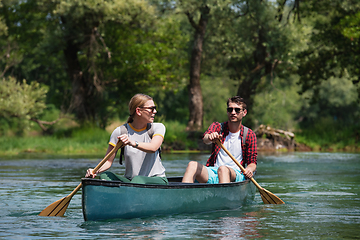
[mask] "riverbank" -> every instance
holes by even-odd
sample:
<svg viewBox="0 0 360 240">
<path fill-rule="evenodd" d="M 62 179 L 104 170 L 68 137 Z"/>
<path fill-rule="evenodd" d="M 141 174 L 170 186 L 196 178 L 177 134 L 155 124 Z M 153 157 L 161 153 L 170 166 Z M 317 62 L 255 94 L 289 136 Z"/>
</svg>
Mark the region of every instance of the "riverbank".
<svg viewBox="0 0 360 240">
<path fill-rule="evenodd" d="M 108 146 L 109 137 L 113 129 L 121 124 L 121 122 L 115 122 L 105 130 L 92 127 L 57 129 L 51 135 L 43 136 L 40 131 L 34 131 L 28 132 L 21 136 L 14 135 L 0 136 L 0 156 L 36 155 L 41 154 L 51 155 L 82 156 L 104 156 Z M 324 152 L 360 152 L 360 131 L 356 127 L 338 128 L 338 132 L 315 129 L 304 129 L 292 132 L 272 128 L 268 126 L 260 126 L 254 130 L 257 136 L 257 146 L 259 152 L 313 151 Z M 205 145 L 202 141 L 203 131 L 195 132 L 186 132 L 186 125 L 178 122 L 166 122 L 167 129 L 162 147 L 162 151 L 171 153 L 176 152 L 203 152 L 207 153 L 211 151 L 211 145 Z"/>
<path fill-rule="evenodd" d="M 0 137 L 0 157 L 12 157 L 21 156 L 26 158 L 37 157 L 41 155 L 86 156 L 103 157 L 108 147 L 107 136 L 101 139 L 58 138 L 51 136 L 34 136 L 32 137 Z M 299 151 L 337 152 L 360 152 L 360 148 L 355 146 L 349 146 L 342 148 L 323 147 L 313 148 L 307 145 L 293 141 L 290 146 L 287 140 L 264 138 L 260 137 L 257 142 L 258 152 L 276 152 Z M 184 153 L 188 152 L 195 153 L 211 153 L 211 145 L 205 145 L 201 139 L 201 133 L 192 133 L 186 142 L 175 139 L 174 141 L 168 141 L 165 139 L 162 149 L 163 152 L 172 153 Z"/>
</svg>

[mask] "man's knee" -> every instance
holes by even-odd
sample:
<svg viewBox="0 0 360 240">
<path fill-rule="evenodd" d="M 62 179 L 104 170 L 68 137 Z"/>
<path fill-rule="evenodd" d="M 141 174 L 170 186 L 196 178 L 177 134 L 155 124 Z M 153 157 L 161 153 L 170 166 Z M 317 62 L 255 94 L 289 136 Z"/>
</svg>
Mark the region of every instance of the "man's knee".
<svg viewBox="0 0 360 240">
<path fill-rule="evenodd" d="M 225 174 L 230 174 L 230 169 L 228 167 L 224 166 L 220 166 L 218 169 L 218 175 Z"/>
<path fill-rule="evenodd" d="M 191 161 L 188 163 L 188 167 L 197 167 L 197 163 L 199 163 L 195 161 Z"/>
</svg>

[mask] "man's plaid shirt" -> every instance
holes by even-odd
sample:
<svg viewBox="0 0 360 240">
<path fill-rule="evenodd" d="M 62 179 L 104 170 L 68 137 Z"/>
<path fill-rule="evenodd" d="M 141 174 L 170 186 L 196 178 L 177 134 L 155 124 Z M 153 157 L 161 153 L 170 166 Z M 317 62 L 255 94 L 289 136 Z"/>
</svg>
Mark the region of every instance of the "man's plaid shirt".
<svg viewBox="0 0 360 240">
<path fill-rule="evenodd" d="M 243 158 L 240 163 L 241 165 L 245 167 L 245 162 L 248 166 L 251 162 L 257 164 L 257 142 L 255 133 L 250 129 L 249 129 L 246 137 L 245 146 L 243 143 L 242 150 L 242 154 Z M 212 153 L 206 164 L 206 166 L 214 166 L 218 154 L 221 148 L 216 144 L 212 143 Z M 213 122 L 204 134 L 204 136 L 209 133 L 216 132 L 220 134 L 221 130 L 221 124 L 218 122 Z M 229 133 L 228 122 L 223 123 L 223 131 L 221 140 L 223 144 L 226 137 Z M 242 124 L 240 131 L 240 137 L 242 140 L 244 131 L 244 126 Z"/>
</svg>

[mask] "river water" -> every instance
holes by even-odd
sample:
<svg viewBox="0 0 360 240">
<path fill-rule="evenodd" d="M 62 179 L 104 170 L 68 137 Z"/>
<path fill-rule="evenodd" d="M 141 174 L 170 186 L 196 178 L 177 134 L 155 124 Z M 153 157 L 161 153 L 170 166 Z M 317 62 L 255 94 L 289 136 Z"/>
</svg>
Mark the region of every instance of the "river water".
<svg viewBox="0 0 360 240">
<path fill-rule="evenodd" d="M 101 159 L 34 156 L 14 159 L 0 158 L 0 238 L 7 239 L 155 239 L 320 239 L 360 239 L 360 154 L 352 153 L 300 153 L 296 152 L 273 155 L 259 155 L 258 160 L 258 170 L 256 179 L 259 184 L 282 199 L 287 204 L 279 205 L 264 205 L 258 192 L 253 203 L 236 210 L 219 211 L 196 214 L 184 214 L 136 219 L 85 222 L 82 215 L 80 190 L 72 199 L 64 217 L 39 217 L 38 213 L 50 204 L 67 195 L 78 185 L 87 168 L 96 166 Z M 163 161 L 168 176 L 181 176 L 191 159 L 205 163 L 209 154 L 164 154 Z M 111 169 L 115 172 L 122 174 L 123 170 L 117 162 Z"/>
</svg>

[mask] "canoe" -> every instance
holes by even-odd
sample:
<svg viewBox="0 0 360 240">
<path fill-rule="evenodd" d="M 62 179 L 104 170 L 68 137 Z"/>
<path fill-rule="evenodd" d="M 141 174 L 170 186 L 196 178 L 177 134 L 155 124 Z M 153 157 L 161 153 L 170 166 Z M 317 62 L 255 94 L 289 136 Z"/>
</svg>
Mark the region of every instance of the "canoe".
<svg viewBox="0 0 360 240">
<path fill-rule="evenodd" d="M 250 203 L 254 200 L 256 189 L 255 185 L 249 180 L 235 183 L 215 184 L 185 183 L 181 183 L 182 177 L 168 177 L 169 185 L 140 184 L 126 183 L 118 181 L 109 181 L 96 179 L 82 178 L 82 204 L 83 214 L 85 221 L 102 220 L 120 218 L 126 219 L 131 218 L 138 218 L 157 215 L 161 215 L 204 212 L 218 210 L 235 209 Z"/>
</svg>

